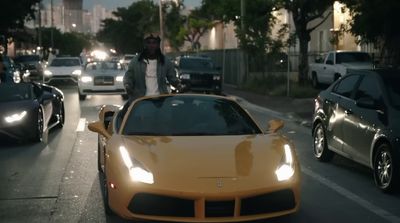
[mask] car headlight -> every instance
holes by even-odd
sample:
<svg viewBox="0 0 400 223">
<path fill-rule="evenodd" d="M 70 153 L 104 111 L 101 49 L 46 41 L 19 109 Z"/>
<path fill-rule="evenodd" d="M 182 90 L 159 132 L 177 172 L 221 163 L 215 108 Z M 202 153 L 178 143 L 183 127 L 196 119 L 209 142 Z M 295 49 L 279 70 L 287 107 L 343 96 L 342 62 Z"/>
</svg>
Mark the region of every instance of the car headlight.
<svg viewBox="0 0 400 223">
<path fill-rule="evenodd" d="M 81 75 L 82 71 L 80 70 L 75 70 L 71 73 L 74 75 Z"/>
<path fill-rule="evenodd" d="M 284 155 L 280 164 L 275 173 L 277 177 L 278 181 L 285 181 L 290 179 L 294 174 L 294 169 L 293 164 L 294 160 L 293 159 L 293 155 L 290 146 L 287 144 L 285 144 L 284 147 Z"/>
<path fill-rule="evenodd" d="M 44 73 L 45 76 L 51 76 L 52 74 L 52 72 L 48 70 L 45 70 Z"/>
<path fill-rule="evenodd" d="M 117 82 L 123 82 L 123 76 L 117 76 L 116 79 Z"/>
<path fill-rule="evenodd" d="M 94 81 L 92 80 L 94 79 L 90 76 L 83 76 L 80 78 L 81 82 L 86 83 Z"/>
<path fill-rule="evenodd" d="M 214 75 L 213 78 L 213 80 L 215 80 L 219 81 L 221 78 L 222 77 L 218 75 Z"/>
<path fill-rule="evenodd" d="M 139 164 L 139 162 L 131 158 L 129 153 L 125 147 L 120 145 L 119 149 L 124 163 L 127 168 L 128 168 L 130 177 L 132 181 L 145 183 L 149 184 L 153 184 L 154 183 L 153 174 L 145 169 L 142 165 Z"/>
<path fill-rule="evenodd" d="M 182 79 L 186 79 L 186 80 L 190 79 L 190 74 L 181 74 L 180 77 Z"/>
<path fill-rule="evenodd" d="M 12 123 L 21 121 L 27 114 L 27 111 L 21 111 L 23 112 L 13 114 L 5 117 L 5 121 L 8 123 Z"/>
</svg>

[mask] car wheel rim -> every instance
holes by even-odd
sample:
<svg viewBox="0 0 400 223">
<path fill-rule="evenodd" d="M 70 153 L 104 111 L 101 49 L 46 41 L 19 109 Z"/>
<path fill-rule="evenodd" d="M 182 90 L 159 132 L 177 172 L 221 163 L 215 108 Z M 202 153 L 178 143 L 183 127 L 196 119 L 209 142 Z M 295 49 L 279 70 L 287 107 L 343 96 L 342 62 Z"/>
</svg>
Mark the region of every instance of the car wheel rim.
<svg viewBox="0 0 400 223">
<path fill-rule="evenodd" d="M 316 156 L 319 157 L 320 157 L 323 151 L 324 147 L 324 142 L 325 144 L 324 138 L 324 134 L 323 130 L 321 126 L 318 126 L 315 132 L 314 141 L 314 151 Z"/>
<path fill-rule="evenodd" d="M 376 167 L 377 174 L 376 172 L 378 180 L 381 187 L 386 187 L 390 184 L 392 172 L 392 160 L 390 155 L 391 154 L 386 151 L 383 151 L 378 155 L 377 160 L 377 169 Z"/>
</svg>

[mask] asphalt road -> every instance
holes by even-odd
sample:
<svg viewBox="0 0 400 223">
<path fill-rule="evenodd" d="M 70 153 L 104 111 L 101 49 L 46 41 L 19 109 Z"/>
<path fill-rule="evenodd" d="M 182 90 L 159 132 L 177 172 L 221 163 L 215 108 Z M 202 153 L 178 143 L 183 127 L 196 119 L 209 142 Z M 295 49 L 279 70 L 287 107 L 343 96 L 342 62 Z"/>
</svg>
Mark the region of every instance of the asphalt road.
<svg viewBox="0 0 400 223">
<path fill-rule="evenodd" d="M 82 102 L 78 100 L 77 89 L 73 87 L 60 85 L 65 94 L 66 122 L 63 129 L 50 131 L 47 143 L 31 144 L 5 144 L 0 142 L 0 213 L 0 222 L 127 222 L 115 216 L 106 216 L 103 209 L 101 184 L 101 180 L 97 170 L 97 135 L 87 130 L 87 123 L 96 120 L 99 107 L 104 104 L 124 104 L 120 96 L 93 96 Z M 290 216 L 256 222 L 339 222 L 344 223 L 349 222 L 400 222 L 400 194 L 389 195 L 381 193 L 374 185 L 372 173 L 369 169 L 354 163 L 342 157 L 336 156 L 331 163 L 320 163 L 314 159 L 312 153 L 310 129 L 287 119 L 285 115 L 251 104 L 244 100 L 239 100 L 242 105 L 250 112 L 261 126 L 267 128 L 267 121 L 273 118 L 285 119 L 285 127 L 281 132 L 292 140 L 296 146 L 296 150 L 301 162 L 302 174 L 302 198 L 299 212 Z"/>
</svg>

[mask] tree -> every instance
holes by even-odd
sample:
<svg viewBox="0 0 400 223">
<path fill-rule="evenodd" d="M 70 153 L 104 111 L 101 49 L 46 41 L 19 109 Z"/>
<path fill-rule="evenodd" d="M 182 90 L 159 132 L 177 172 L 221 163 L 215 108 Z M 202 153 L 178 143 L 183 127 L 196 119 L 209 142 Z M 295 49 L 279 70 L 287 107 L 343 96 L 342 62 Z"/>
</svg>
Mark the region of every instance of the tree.
<svg viewBox="0 0 400 223">
<path fill-rule="evenodd" d="M 175 51 L 179 51 L 179 49 L 184 43 L 184 39 L 178 36 L 182 28 L 185 24 L 187 19 L 187 17 L 181 14 L 181 10 L 185 8 L 184 7 L 183 0 L 179 0 L 176 2 L 166 2 L 163 6 L 163 13 L 165 16 L 165 23 L 164 32 L 165 38 L 169 40 L 170 45 Z"/>
<path fill-rule="evenodd" d="M 6 45 L 6 41 L 9 37 L 15 37 L 22 36 L 24 38 L 26 38 L 27 33 L 23 30 L 25 21 L 29 20 L 34 18 L 34 14 L 36 10 L 34 6 L 41 1 L 39 0 L 20 0 L 16 1 L 12 0 L 2 0 L 1 5 L 2 11 L 1 9 L 0 30 L 0 39 L 2 44 Z M 25 35 L 20 35 L 21 32 L 25 32 Z M 7 47 L 4 48 L 7 50 Z M 18 34 L 15 36 L 13 35 Z"/>
<path fill-rule="evenodd" d="M 350 31 L 356 36 L 360 36 L 360 43 L 373 43 L 376 47 L 380 49 L 382 61 L 383 64 L 388 64 L 396 66 L 400 66 L 400 26 L 398 22 L 400 19 L 400 1 L 396 0 L 387 0 L 382 2 L 381 0 L 342 0 L 350 9 L 352 20 L 350 23 L 351 26 Z"/>
<path fill-rule="evenodd" d="M 220 0 L 203 0 L 201 8 L 199 13 L 207 16 L 211 20 L 220 20 L 224 22 L 229 22 L 233 21 L 235 25 L 235 31 L 239 41 L 239 46 L 253 58 L 264 73 L 265 68 L 264 64 L 266 53 L 276 48 L 277 45 L 282 45 L 280 40 L 274 40 L 271 36 L 272 28 L 276 21 L 276 19 L 273 14 L 275 8 L 274 1 L 258 0 L 245 1 L 245 14 L 244 18 L 240 18 L 241 12 L 241 0 L 235 0 L 228 1 Z"/>
<path fill-rule="evenodd" d="M 157 31 L 159 30 L 159 15 L 158 6 L 154 4 L 152 0 L 140 0 L 142 1 L 135 2 L 127 8 L 118 8 L 113 14 L 117 19 L 109 19 L 103 20 L 102 28 L 97 35 L 98 40 L 105 43 L 107 45 L 114 48 L 119 52 L 126 53 L 134 53 L 142 50 L 143 46 L 143 37 L 145 33 Z"/>
<path fill-rule="evenodd" d="M 310 33 L 323 23 L 330 15 L 332 13 L 328 9 L 332 7 L 334 0 L 306 0 L 308 1 L 300 0 L 277 0 L 275 5 L 279 8 L 284 8 L 289 11 L 292 16 L 294 22 L 295 28 L 295 34 L 299 41 L 299 46 L 300 50 L 299 57 L 299 80 L 300 84 L 306 83 L 308 72 L 308 44 L 311 38 Z M 317 19 L 321 19 L 321 21 L 315 25 L 311 27 L 310 23 Z"/>
<path fill-rule="evenodd" d="M 201 48 L 200 39 L 209 29 L 213 27 L 213 23 L 207 19 L 197 17 L 194 15 L 190 15 L 188 19 L 187 25 L 181 28 L 179 32 L 177 37 L 179 42 L 180 41 L 186 41 L 190 42 L 192 51 L 193 50 L 198 50 Z"/>
</svg>

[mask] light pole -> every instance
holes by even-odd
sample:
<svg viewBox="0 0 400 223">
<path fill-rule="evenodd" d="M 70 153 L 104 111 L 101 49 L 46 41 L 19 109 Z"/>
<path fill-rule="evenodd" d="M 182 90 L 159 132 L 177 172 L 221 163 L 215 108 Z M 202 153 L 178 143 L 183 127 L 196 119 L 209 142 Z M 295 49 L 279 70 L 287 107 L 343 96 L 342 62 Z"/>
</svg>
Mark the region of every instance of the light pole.
<svg viewBox="0 0 400 223">
<path fill-rule="evenodd" d="M 50 5 L 51 9 L 50 8 L 51 12 L 51 32 L 50 30 L 51 34 L 51 47 L 53 50 L 54 46 L 54 39 L 53 28 L 54 24 L 53 9 L 53 0 L 51 0 L 50 4 L 51 6 Z"/>
</svg>

